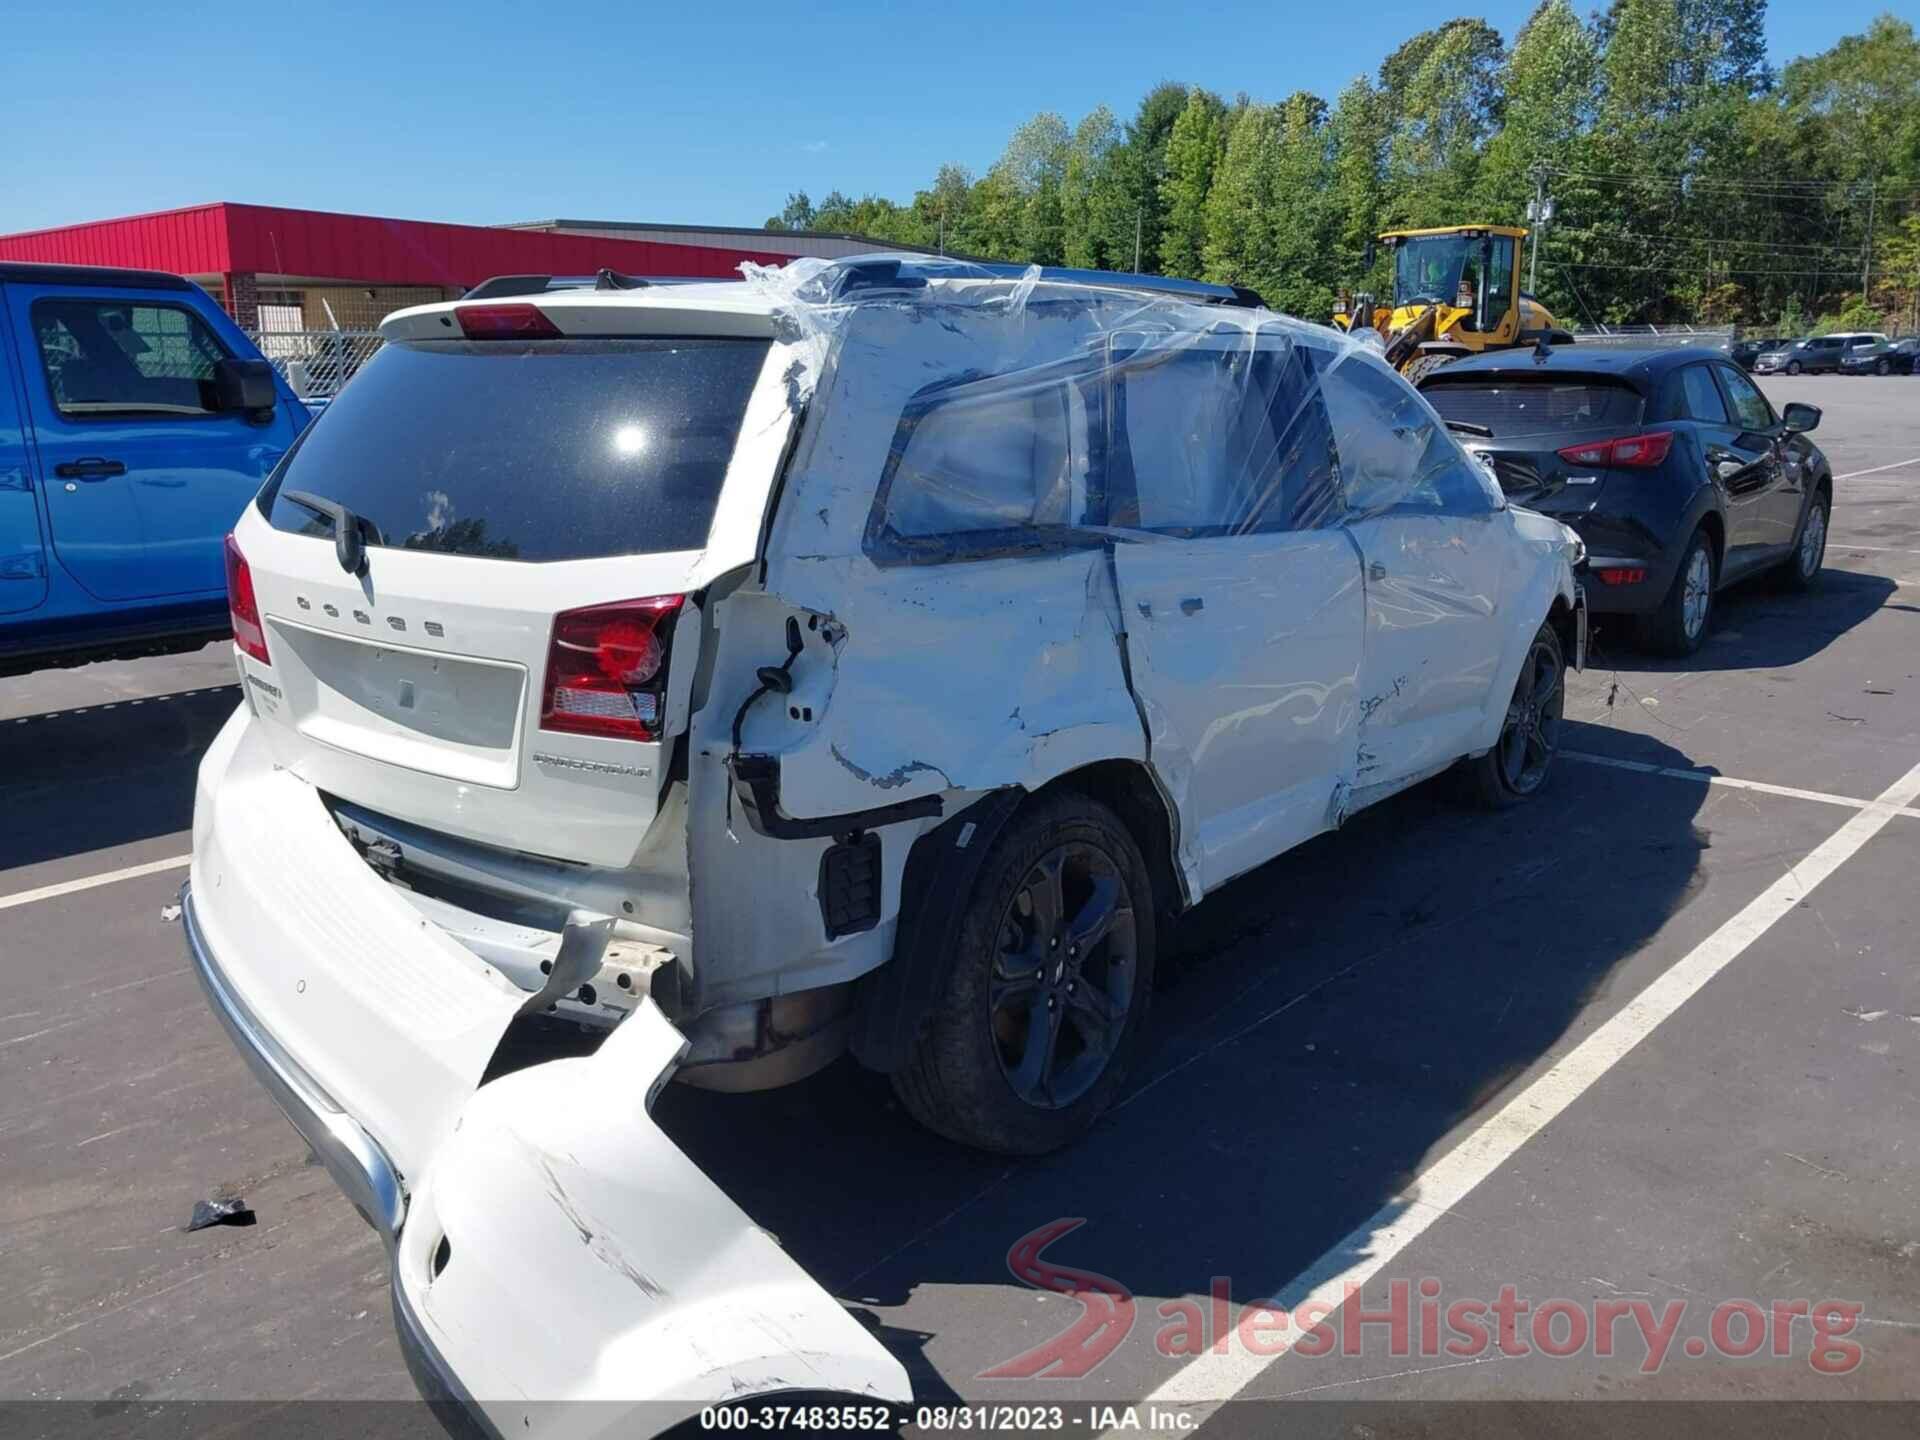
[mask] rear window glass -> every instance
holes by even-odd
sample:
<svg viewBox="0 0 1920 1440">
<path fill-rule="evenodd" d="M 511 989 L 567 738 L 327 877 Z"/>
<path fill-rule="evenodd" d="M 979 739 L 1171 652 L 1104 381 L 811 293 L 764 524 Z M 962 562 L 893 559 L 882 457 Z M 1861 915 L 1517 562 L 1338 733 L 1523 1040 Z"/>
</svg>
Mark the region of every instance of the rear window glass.
<svg viewBox="0 0 1920 1440">
<path fill-rule="evenodd" d="M 1595 426 L 1639 424 L 1644 406 L 1639 394 L 1622 386 L 1542 379 L 1512 380 L 1503 377 L 1498 383 L 1439 382 L 1422 387 L 1422 394 L 1445 419 L 1484 426 L 1497 438 Z"/>
<path fill-rule="evenodd" d="M 389 343 L 367 364 L 305 435 L 259 503 L 275 529 L 330 537 L 334 522 L 286 496 L 297 490 L 337 503 L 376 527 L 385 546 L 535 562 L 704 548 L 746 405 L 769 345 L 761 340 L 675 339 Z"/>
</svg>

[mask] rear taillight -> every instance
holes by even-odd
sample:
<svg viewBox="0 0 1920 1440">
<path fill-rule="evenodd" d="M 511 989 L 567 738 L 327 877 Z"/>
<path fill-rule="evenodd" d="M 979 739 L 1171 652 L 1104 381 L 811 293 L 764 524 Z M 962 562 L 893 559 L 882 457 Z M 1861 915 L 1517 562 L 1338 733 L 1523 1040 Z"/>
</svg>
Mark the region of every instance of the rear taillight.
<svg viewBox="0 0 1920 1440">
<path fill-rule="evenodd" d="M 1645 579 L 1646 571 L 1644 567 L 1608 567 L 1592 571 L 1602 583 L 1610 585 L 1631 584 L 1639 583 Z"/>
<path fill-rule="evenodd" d="M 271 664 L 249 565 L 230 532 L 224 539 L 224 556 L 231 625 L 235 642 L 245 654 L 264 664 Z"/>
<path fill-rule="evenodd" d="M 563 612 L 555 617 L 548 657 L 540 725 L 543 730 L 645 741 L 658 740 L 664 721 L 668 657 L 674 626 L 686 597 L 672 594 Z"/>
<path fill-rule="evenodd" d="M 540 308 L 528 303 L 462 306 L 454 310 L 464 336 L 469 339 L 559 338 L 563 334 Z"/>
<path fill-rule="evenodd" d="M 1557 451 L 1560 458 L 1574 465 L 1595 467 L 1648 468 L 1659 465 L 1666 459 L 1673 441 L 1673 432 L 1654 432 L 1646 434 L 1587 443 L 1563 448 Z"/>
</svg>

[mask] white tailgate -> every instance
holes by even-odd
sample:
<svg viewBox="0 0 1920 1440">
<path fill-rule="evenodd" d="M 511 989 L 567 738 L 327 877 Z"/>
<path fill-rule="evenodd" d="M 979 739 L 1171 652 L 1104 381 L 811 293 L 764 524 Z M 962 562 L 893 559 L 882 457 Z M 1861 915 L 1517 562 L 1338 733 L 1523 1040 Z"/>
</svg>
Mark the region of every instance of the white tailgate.
<svg viewBox="0 0 1920 1440">
<path fill-rule="evenodd" d="M 234 534 L 250 566 L 272 665 L 243 658 L 252 702 L 265 723 L 277 761 L 311 786 L 382 813 L 476 841 L 582 863 L 616 867 L 630 863 L 656 812 L 669 744 L 540 730 L 540 706 L 554 616 L 563 610 L 695 589 L 699 551 L 535 564 L 384 548 L 370 548 L 365 576 L 343 573 L 330 540 L 276 531 L 250 506 Z M 689 653 L 669 666 L 669 725 L 683 726 L 699 614 L 690 601 L 678 626 Z"/>
</svg>

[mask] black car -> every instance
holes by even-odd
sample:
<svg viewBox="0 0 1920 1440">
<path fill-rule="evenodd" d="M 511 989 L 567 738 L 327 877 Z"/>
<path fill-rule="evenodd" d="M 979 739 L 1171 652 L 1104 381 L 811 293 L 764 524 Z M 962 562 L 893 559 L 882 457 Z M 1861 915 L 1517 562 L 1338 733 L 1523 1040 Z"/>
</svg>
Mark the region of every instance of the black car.
<svg viewBox="0 0 1920 1440">
<path fill-rule="evenodd" d="M 1588 549 L 1588 595 L 1591 611 L 1638 617 L 1643 639 L 1661 652 L 1684 656 L 1698 647 L 1706 631 L 1715 593 L 1724 584 L 1773 568 L 1790 588 L 1810 589 L 1822 566 L 1833 490 L 1829 462 L 1805 434 L 1818 426 L 1821 411 L 1795 402 L 1778 415 L 1756 384 L 1721 352 L 1709 350 L 1610 351 L 1574 346 L 1543 353 L 1525 348 L 1464 359 L 1427 374 L 1419 388 L 1465 444 L 1490 464 L 1510 500 L 1561 520 L 1580 533 Z"/>
<path fill-rule="evenodd" d="M 1779 350 L 1791 344 L 1789 340 L 1779 337 L 1743 339 L 1733 344 L 1729 351 L 1730 357 L 1745 370 L 1753 370 L 1759 355 L 1771 351 Z"/>
<path fill-rule="evenodd" d="M 1910 340 L 1895 343 L 1877 342 L 1849 349 L 1840 363 L 1840 373 L 1850 375 L 1868 375 L 1913 374 L 1916 350 L 1920 350 L 1920 342 Z"/>
</svg>

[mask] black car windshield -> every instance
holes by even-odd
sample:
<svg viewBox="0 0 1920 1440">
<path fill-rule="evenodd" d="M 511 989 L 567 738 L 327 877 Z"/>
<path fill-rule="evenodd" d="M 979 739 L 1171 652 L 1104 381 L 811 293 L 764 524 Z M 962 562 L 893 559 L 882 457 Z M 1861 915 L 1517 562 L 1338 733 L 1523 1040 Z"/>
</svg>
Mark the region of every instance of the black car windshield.
<svg viewBox="0 0 1920 1440">
<path fill-rule="evenodd" d="M 1402 305 L 1419 302 L 1454 303 L 1466 265 L 1478 257 L 1482 240 L 1456 235 L 1409 238 L 1401 241 L 1395 253 L 1395 304 Z"/>
<path fill-rule="evenodd" d="M 749 397 L 769 348 L 765 340 L 677 338 L 620 340 L 395 342 L 384 345 L 306 433 L 259 498 L 260 508 L 278 530 L 329 537 L 336 522 L 294 493 L 343 507 L 372 526 L 371 544 L 533 562 L 703 548 Z"/>
</svg>

